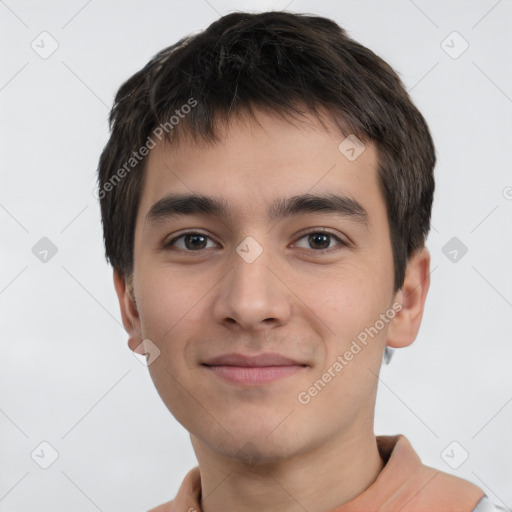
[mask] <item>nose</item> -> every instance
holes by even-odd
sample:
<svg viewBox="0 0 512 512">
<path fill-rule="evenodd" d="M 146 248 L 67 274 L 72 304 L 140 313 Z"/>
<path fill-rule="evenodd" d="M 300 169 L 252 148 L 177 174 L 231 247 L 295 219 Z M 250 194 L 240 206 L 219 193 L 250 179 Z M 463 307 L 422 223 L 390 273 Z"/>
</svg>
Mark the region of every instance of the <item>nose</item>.
<svg viewBox="0 0 512 512">
<path fill-rule="evenodd" d="M 286 280 L 279 273 L 278 266 L 271 261 L 269 250 L 265 250 L 253 261 L 247 260 L 234 251 L 232 258 L 231 270 L 220 283 L 214 305 L 214 316 L 216 321 L 231 329 L 255 331 L 281 326 L 287 322 L 291 314 L 293 295 L 285 284 Z"/>
</svg>

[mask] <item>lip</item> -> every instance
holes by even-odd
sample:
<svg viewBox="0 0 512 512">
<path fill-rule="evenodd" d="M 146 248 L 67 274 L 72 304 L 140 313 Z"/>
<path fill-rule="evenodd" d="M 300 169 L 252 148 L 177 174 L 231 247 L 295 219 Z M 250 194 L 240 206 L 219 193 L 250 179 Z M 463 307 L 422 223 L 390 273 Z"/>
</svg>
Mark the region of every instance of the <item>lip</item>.
<svg viewBox="0 0 512 512">
<path fill-rule="evenodd" d="M 271 353 L 267 353 L 251 356 L 241 354 L 231 353 L 212 358 L 203 363 L 206 368 L 218 376 L 233 383 L 249 385 L 257 385 L 272 382 L 292 375 L 308 366 L 307 364 L 296 361 L 279 354 Z"/>
<path fill-rule="evenodd" d="M 305 366 L 305 364 L 275 353 L 264 353 L 252 356 L 235 353 L 229 353 L 212 358 L 202 363 L 209 366 L 228 366 L 251 367 L 280 366 L 287 366 L 292 365 Z"/>
</svg>

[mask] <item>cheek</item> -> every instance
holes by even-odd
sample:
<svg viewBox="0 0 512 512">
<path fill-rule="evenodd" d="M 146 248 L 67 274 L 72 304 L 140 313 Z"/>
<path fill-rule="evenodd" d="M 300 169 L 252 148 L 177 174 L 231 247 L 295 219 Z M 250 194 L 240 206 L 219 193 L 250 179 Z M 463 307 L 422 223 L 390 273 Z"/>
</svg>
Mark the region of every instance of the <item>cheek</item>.
<svg viewBox="0 0 512 512">
<path fill-rule="evenodd" d="M 138 308 L 141 324 L 142 338 L 151 340 L 160 350 L 160 356 L 155 362 L 154 368 L 150 366 L 150 371 L 163 367 L 172 375 L 177 377 L 183 370 L 184 345 L 191 334 L 191 329 L 196 325 L 200 325 L 200 318 L 195 317 L 200 311 L 200 304 L 197 304 L 197 298 L 184 286 L 183 279 L 173 278 L 173 276 L 162 276 L 162 272 L 146 272 L 139 275 Z"/>
<path fill-rule="evenodd" d="M 325 348 L 325 359 L 317 371 L 317 378 L 336 363 L 338 356 L 342 357 L 344 379 L 337 379 L 332 388 L 338 388 L 342 394 L 356 398 L 373 386 L 375 378 L 369 370 L 377 373 L 381 363 L 390 318 L 381 319 L 381 314 L 386 314 L 390 307 L 389 299 L 391 294 L 392 278 L 388 276 L 390 270 L 376 260 L 369 259 L 352 264 L 341 273 L 336 272 L 324 281 L 327 292 L 322 294 L 317 287 L 315 293 L 304 291 L 306 303 L 314 305 L 314 311 L 328 327 L 329 332 L 324 340 Z M 351 383 L 350 387 L 346 388 L 347 381 Z"/>
<path fill-rule="evenodd" d="M 139 270 L 136 286 L 138 293 L 139 312 L 143 326 L 154 333 L 161 334 L 176 324 L 190 312 L 197 301 L 197 294 L 193 291 L 192 286 L 183 275 L 149 262 Z"/>
<path fill-rule="evenodd" d="M 162 276 L 163 271 L 140 273 L 140 284 L 138 295 L 140 296 L 139 307 L 143 338 L 149 338 L 158 348 L 161 354 L 147 367 L 157 391 L 171 413 L 179 421 L 193 431 L 194 418 L 202 412 L 194 407 L 187 390 L 193 390 L 195 374 L 186 358 L 187 343 L 197 335 L 197 328 L 202 325 L 201 316 L 204 320 L 204 313 L 198 300 L 205 293 L 195 294 L 185 287 L 185 280 L 176 276 Z"/>
<path fill-rule="evenodd" d="M 303 288 L 301 293 L 304 300 L 320 317 L 330 329 L 332 335 L 341 340 L 346 340 L 364 328 L 369 320 L 379 315 L 388 293 L 386 281 L 379 268 L 372 268 L 369 262 L 361 261 L 343 265 L 322 277 L 322 280 L 314 283 L 308 281 L 308 285 L 315 285 Z"/>
</svg>

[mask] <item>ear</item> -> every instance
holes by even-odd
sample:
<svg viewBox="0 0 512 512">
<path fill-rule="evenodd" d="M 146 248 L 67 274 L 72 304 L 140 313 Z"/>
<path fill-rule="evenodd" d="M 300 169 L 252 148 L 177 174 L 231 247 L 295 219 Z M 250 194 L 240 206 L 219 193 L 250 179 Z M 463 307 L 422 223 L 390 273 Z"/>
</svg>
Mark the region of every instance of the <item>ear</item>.
<svg viewBox="0 0 512 512">
<path fill-rule="evenodd" d="M 402 304 L 402 309 L 398 312 L 390 323 L 387 339 L 387 346 L 395 348 L 400 348 L 411 345 L 416 338 L 421 324 L 426 297 L 430 284 L 430 254 L 425 247 L 416 251 L 411 257 L 408 262 L 403 286 L 395 295 L 395 302 Z"/>
<path fill-rule="evenodd" d="M 128 286 L 123 276 L 114 268 L 114 283 L 120 306 L 123 324 L 129 336 L 128 343 L 129 348 L 133 351 L 142 343 L 139 314 L 137 308 L 131 285 Z"/>
</svg>

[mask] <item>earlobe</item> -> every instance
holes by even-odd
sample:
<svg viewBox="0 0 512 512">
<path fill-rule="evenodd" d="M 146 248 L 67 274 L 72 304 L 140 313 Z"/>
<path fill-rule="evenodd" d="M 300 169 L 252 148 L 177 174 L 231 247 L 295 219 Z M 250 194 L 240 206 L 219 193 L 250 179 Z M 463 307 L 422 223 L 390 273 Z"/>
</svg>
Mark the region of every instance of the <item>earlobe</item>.
<svg viewBox="0 0 512 512">
<path fill-rule="evenodd" d="M 114 269 L 113 280 L 120 307 L 123 325 L 129 336 L 128 343 L 129 348 L 133 351 L 142 343 L 142 338 L 140 330 L 140 319 L 132 288 L 128 286 L 124 277 L 120 274 L 118 270 Z"/>
<path fill-rule="evenodd" d="M 420 327 L 424 309 L 425 302 L 430 283 L 430 255 L 426 247 L 416 251 L 410 258 L 407 265 L 405 279 L 402 287 L 395 296 L 395 301 L 401 303 L 402 307 L 395 316 L 389 326 L 387 340 L 387 346 L 395 348 L 400 348 L 411 345 L 416 338 Z"/>
</svg>

